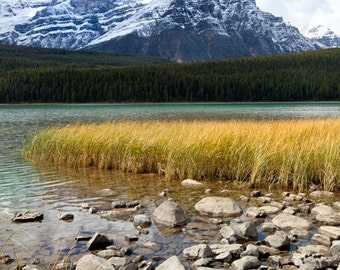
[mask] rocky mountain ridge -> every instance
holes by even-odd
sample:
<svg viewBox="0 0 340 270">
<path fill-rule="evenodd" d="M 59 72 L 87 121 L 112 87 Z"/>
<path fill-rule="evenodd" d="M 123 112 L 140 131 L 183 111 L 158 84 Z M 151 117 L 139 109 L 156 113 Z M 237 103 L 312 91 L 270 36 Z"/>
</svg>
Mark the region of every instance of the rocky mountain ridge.
<svg viewBox="0 0 340 270">
<path fill-rule="evenodd" d="M 180 62 L 207 60 L 222 58 L 291 53 L 317 49 L 319 45 L 314 43 L 299 32 L 297 28 L 285 23 L 282 18 L 276 17 L 269 13 L 261 11 L 256 5 L 255 0 L 110 0 L 97 0 L 93 1 L 79 0 L 19 0 L 12 2 L 0 0 L 0 43 L 43 47 L 62 48 L 75 50 L 82 49 L 87 49 L 99 51 L 159 56 Z"/>
<path fill-rule="evenodd" d="M 325 26 L 321 25 L 318 26 L 311 29 L 310 29 L 306 35 L 309 38 L 318 46 L 324 48 L 335 48 L 340 47 L 340 37 L 336 35 L 333 31 Z"/>
</svg>

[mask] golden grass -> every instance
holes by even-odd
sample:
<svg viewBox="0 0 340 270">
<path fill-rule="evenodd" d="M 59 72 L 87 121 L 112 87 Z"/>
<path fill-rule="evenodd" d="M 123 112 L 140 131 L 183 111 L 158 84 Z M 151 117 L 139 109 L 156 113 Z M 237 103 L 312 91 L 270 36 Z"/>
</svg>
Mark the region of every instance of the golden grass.
<svg viewBox="0 0 340 270">
<path fill-rule="evenodd" d="M 248 183 L 252 186 L 269 185 L 276 185 L 293 189 L 306 190 L 313 183 L 321 186 L 326 190 L 333 190 L 339 187 L 340 157 L 340 119 L 329 119 L 326 120 L 247 121 L 174 121 L 126 122 L 95 124 L 78 124 L 61 127 L 49 128 L 34 135 L 27 143 L 24 149 L 24 155 L 37 162 L 46 162 L 58 165 L 64 165 L 73 167 L 94 166 L 99 168 L 116 169 L 126 172 L 143 173 L 156 173 L 163 174 L 168 178 L 175 178 L 182 179 L 187 178 L 212 180 L 216 179 L 236 181 L 242 183 Z"/>
</svg>

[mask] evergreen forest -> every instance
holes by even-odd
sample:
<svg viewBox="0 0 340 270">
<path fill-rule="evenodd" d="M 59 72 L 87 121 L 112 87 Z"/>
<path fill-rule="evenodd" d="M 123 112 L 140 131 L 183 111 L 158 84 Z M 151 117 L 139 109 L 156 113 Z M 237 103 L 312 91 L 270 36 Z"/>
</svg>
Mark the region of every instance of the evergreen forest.
<svg viewBox="0 0 340 270">
<path fill-rule="evenodd" d="M 278 55 L 248 58 L 230 59 L 191 63 L 171 63 L 163 59 L 152 57 L 97 53 L 85 51 L 71 51 L 51 49 L 32 48 L 0 45 L 0 103 L 74 103 L 97 102 L 210 102 L 275 101 L 340 101 L 340 49 L 333 49 L 314 51 L 288 55 Z"/>
</svg>

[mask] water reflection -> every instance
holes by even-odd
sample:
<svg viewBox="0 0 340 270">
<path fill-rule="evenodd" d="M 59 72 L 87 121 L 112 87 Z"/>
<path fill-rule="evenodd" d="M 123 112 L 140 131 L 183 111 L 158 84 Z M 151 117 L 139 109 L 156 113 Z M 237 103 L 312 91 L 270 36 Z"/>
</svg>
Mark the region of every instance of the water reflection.
<svg viewBox="0 0 340 270">
<path fill-rule="evenodd" d="M 108 209 L 112 200 L 119 199 L 141 200 L 147 207 L 141 210 L 150 215 L 161 199 L 157 194 L 164 189 L 174 190 L 171 196 L 180 201 L 184 208 L 188 211 L 193 208 L 194 202 L 188 199 L 201 197 L 203 190 L 183 191 L 177 183 L 167 181 L 154 175 L 135 176 L 113 172 L 93 170 L 67 170 L 39 167 L 39 164 L 33 165 L 23 159 L 21 151 L 25 138 L 36 131 L 49 126 L 73 123 L 101 122 L 108 121 L 162 119 L 160 120 L 179 119 L 191 120 L 196 119 L 276 119 L 309 118 L 340 118 L 340 103 L 332 103 L 274 103 L 210 104 L 122 104 L 118 105 L 102 104 L 70 105 L 18 105 L 0 106 L 0 253 L 9 252 L 32 258 L 43 258 L 47 261 L 54 261 L 61 251 L 77 255 L 86 251 L 84 244 L 75 242 L 74 238 L 78 235 L 89 235 L 97 231 L 108 233 L 119 242 L 126 245 L 123 239 L 125 234 L 131 234 L 134 230 L 131 222 L 123 218 L 106 220 L 81 209 L 83 201 L 102 209 Z M 160 256 L 170 254 L 176 250 L 182 250 L 183 246 L 190 244 L 194 237 L 187 237 L 170 230 L 159 230 L 153 224 L 148 235 L 143 235 L 134 248 L 137 252 L 146 252 L 141 245 L 146 241 L 156 241 L 160 245 L 155 252 Z M 15 212 L 26 210 L 42 211 L 46 218 L 40 223 L 14 224 L 10 221 Z M 69 224 L 57 219 L 60 212 L 71 212 L 75 214 L 75 220 Z M 224 183 L 210 183 L 212 190 L 223 190 Z"/>
</svg>

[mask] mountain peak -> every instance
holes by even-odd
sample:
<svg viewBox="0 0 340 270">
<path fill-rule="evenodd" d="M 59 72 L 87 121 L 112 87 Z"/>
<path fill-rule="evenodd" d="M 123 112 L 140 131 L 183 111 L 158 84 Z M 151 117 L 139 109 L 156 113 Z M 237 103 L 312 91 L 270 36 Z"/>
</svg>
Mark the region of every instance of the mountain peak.
<svg viewBox="0 0 340 270">
<path fill-rule="evenodd" d="M 340 37 L 335 34 L 332 30 L 327 27 L 323 25 L 319 25 L 319 26 L 313 28 L 309 30 L 305 37 L 307 37 L 313 41 L 316 45 L 321 47 L 324 48 L 331 48 L 340 47 Z"/>
<path fill-rule="evenodd" d="M 5 26 L 0 29 L 0 43 L 72 49 L 88 49 L 100 51 L 153 55 L 168 58 L 175 61 L 193 61 L 245 56 L 290 53 L 315 49 L 315 45 L 308 39 L 301 35 L 298 29 L 284 22 L 282 18 L 276 17 L 269 13 L 261 11 L 256 5 L 255 0 L 122 0 L 116 1 L 98 0 L 94 2 L 85 0 L 38 0 L 25 4 L 25 0 L 16 0 L 23 5 L 15 6 L 7 5 L 8 0 L 0 0 L 0 13 L 6 2 L 8 15 L 11 19 L 3 19 L 0 15 L 0 24 Z"/>
</svg>

